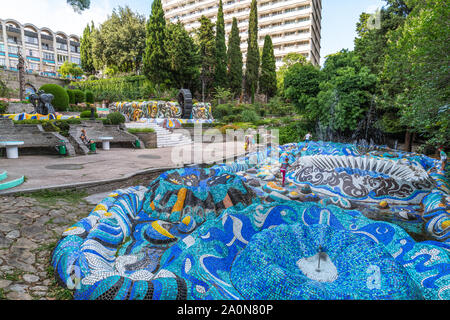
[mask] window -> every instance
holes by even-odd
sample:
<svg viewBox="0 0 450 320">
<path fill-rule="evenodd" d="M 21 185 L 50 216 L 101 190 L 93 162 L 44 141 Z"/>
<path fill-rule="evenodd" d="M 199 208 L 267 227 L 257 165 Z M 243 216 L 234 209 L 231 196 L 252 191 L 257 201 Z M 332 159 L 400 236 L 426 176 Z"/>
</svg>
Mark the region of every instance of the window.
<svg viewBox="0 0 450 320">
<path fill-rule="evenodd" d="M 41 66 L 37 63 L 29 63 L 29 68 L 32 70 L 36 71 L 40 69 L 39 67 Z"/>
<path fill-rule="evenodd" d="M 43 55 L 43 59 L 52 61 L 56 60 L 54 59 L 54 55 L 53 53 L 49 53 L 43 52 L 42 57 Z"/>
<path fill-rule="evenodd" d="M 42 43 L 42 49 L 45 50 L 53 50 L 52 46 L 46 43 Z"/>
<path fill-rule="evenodd" d="M 0 52 L 5 52 L 5 47 L 3 43 L 0 43 Z"/>
<path fill-rule="evenodd" d="M 38 45 L 38 38 L 35 37 L 25 36 L 25 42 L 29 44 L 33 44 Z"/>
<path fill-rule="evenodd" d="M 67 51 L 67 44 L 57 43 L 57 49 Z"/>
<path fill-rule="evenodd" d="M 28 56 L 33 57 L 39 57 L 39 51 L 35 50 L 28 50 Z"/>
<path fill-rule="evenodd" d="M 67 56 L 58 54 L 57 57 L 57 59 L 58 63 L 62 63 L 68 60 L 68 57 Z"/>
<path fill-rule="evenodd" d="M 10 43 L 14 44 L 18 44 L 18 40 L 17 37 L 13 36 L 9 36 L 8 34 L 7 42 Z"/>
<path fill-rule="evenodd" d="M 6 59 L 4 58 L 0 58 L 0 66 L 6 66 Z"/>
<path fill-rule="evenodd" d="M 74 63 L 78 64 L 79 66 L 81 63 L 81 62 L 80 58 L 75 57 L 71 57 L 71 62 Z"/>
<path fill-rule="evenodd" d="M 80 51 L 79 52 L 79 48 L 80 47 L 76 46 L 71 45 L 70 48 L 71 48 L 71 52 L 75 53 L 79 53 Z"/>
<path fill-rule="evenodd" d="M 8 53 L 13 54 L 18 54 L 18 47 L 12 46 L 8 46 Z"/>
</svg>

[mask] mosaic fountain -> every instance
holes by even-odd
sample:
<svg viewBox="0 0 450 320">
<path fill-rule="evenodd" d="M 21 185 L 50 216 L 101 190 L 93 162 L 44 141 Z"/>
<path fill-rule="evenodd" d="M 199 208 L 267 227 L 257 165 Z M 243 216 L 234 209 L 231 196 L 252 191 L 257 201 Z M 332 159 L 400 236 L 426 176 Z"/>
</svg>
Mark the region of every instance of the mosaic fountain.
<svg viewBox="0 0 450 320">
<path fill-rule="evenodd" d="M 280 157 L 273 158 L 270 148 L 250 154 L 231 164 L 220 164 L 207 169 L 187 168 L 166 172 L 146 186 L 138 186 L 113 192 L 96 206 L 89 215 L 64 232 L 53 253 L 52 260 L 56 277 L 62 286 L 75 290 L 75 299 L 162 300 L 173 299 L 218 300 L 238 299 L 253 300 L 352 299 L 450 300 L 450 223 L 449 186 L 438 161 L 418 154 L 404 153 L 382 148 L 362 155 L 354 145 L 310 141 L 308 147 L 303 143 L 278 146 Z M 290 166 L 285 188 L 280 185 L 279 166 L 285 158 L 289 159 Z"/>
</svg>

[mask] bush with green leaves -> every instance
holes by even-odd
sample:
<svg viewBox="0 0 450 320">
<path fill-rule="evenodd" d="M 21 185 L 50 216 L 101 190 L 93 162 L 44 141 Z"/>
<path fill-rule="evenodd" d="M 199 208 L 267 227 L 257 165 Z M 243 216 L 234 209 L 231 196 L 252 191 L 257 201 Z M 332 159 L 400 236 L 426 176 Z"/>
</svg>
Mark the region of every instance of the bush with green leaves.
<svg viewBox="0 0 450 320">
<path fill-rule="evenodd" d="M 80 118 L 84 118 L 84 119 L 92 117 L 91 116 L 91 111 L 89 110 L 84 110 L 86 111 L 82 111 L 80 114 Z M 98 118 L 98 114 L 96 111 L 94 114 L 95 118 Z"/>
<path fill-rule="evenodd" d="M 95 101 L 94 97 L 94 93 L 92 91 L 88 90 L 85 93 L 85 98 L 87 99 L 85 99 L 87 103 L 94 103 Z"/>
<path fill-rule="evenodd" d="M 125 123 L 126 118 L 125 120 L 124 114 L 123 116 L 120 112 L 114 112 L 107 115 L 107 119 L 111 122 L 112 125 L 118 125 L 124 123 Z"/>
<path fill-rule="evenodd" d="M 260 117 L 256 111 L 249 109 L 245 109 L 241 114 L 241 121 L 246 122 L 251 122 L 253 123 L 261 119 L 260 118 Z"/>
<path fill-rule="evenodd" d="M 73 91 L 75 99 L 75 104 L 77 104 L 85 102 L 86 99 L 84 91 L 77 89 L 73 90 Z"/>
<path fill-rule="evenodd" d="M 66 89 L 67 92 L 69 97 L 69 104 L 75 104 L 75 95 L 73 90 L 71 89 Z"/>
<path fill-rule="evenodd" d="M 66 90 L 62 87 L 56 84 L 45 84 L 39 88 L 39 90 L 43 90 L 44 92 L 52 94 L 54 97 L 52 104 L 56 110 L 57 111 L 66 111 L 69 105 L 69 96 Z"/>
</svg>

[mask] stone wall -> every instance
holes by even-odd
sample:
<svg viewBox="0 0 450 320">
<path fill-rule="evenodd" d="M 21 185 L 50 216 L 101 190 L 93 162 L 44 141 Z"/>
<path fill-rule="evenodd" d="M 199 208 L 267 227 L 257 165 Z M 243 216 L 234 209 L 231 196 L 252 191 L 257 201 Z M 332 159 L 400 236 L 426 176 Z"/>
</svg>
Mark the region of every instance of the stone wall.
<svg viewBox="0 0 450 320">
<path fill-rule="evenodd" d="M 59 85 L 64 86 L 70 83 L 70 80 L 65 80 L 54 78 L 42 76 L 35 74 L 31 74 L 25 73 L 25 83 L 28 83 L 32 85 L 38 90 L 42 85 L 50 83 Z M 19 98 L 19 73 L 15 71 L 5 70 L 0 70 L 0 79 L 4 81 L 9 89 L 14 90 L 12 98 Z"/>
</svg>

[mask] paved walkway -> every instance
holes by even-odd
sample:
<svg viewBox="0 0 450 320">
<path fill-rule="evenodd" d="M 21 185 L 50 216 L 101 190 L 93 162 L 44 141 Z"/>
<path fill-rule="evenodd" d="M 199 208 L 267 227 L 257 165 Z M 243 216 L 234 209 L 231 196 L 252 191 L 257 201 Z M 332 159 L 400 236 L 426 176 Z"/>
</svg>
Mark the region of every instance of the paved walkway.
<svg viewBox="0 0 450 320">
<path fill-rule="evenodd" d="M 183 163 L 190 164 L 196 159 L 196 163 L 219 161 L 225 158 L 229 158 L 243 153 L 243 144 L 239 142 L 230 143 L 194 144 L 177 147 L 152 149 L 142 149 L 112 148 L 108 151 L 98 149 L 96 154 L 72 157 L 65 157 L 41 155 L 37 156 L 21 156 L 17 159 L 0 158 L 0 171 L 6 170 L 9 176 L 26 176 L 26 183 L 7 191 L 0 192 L 0 195 L 10 191 L 22 191 L 26 190 L 79 184 L 99 181 L 119 179 L 129 177 L 136 173 L 158 168 L 167 168 L 182 167 Z"/>
</svg>

